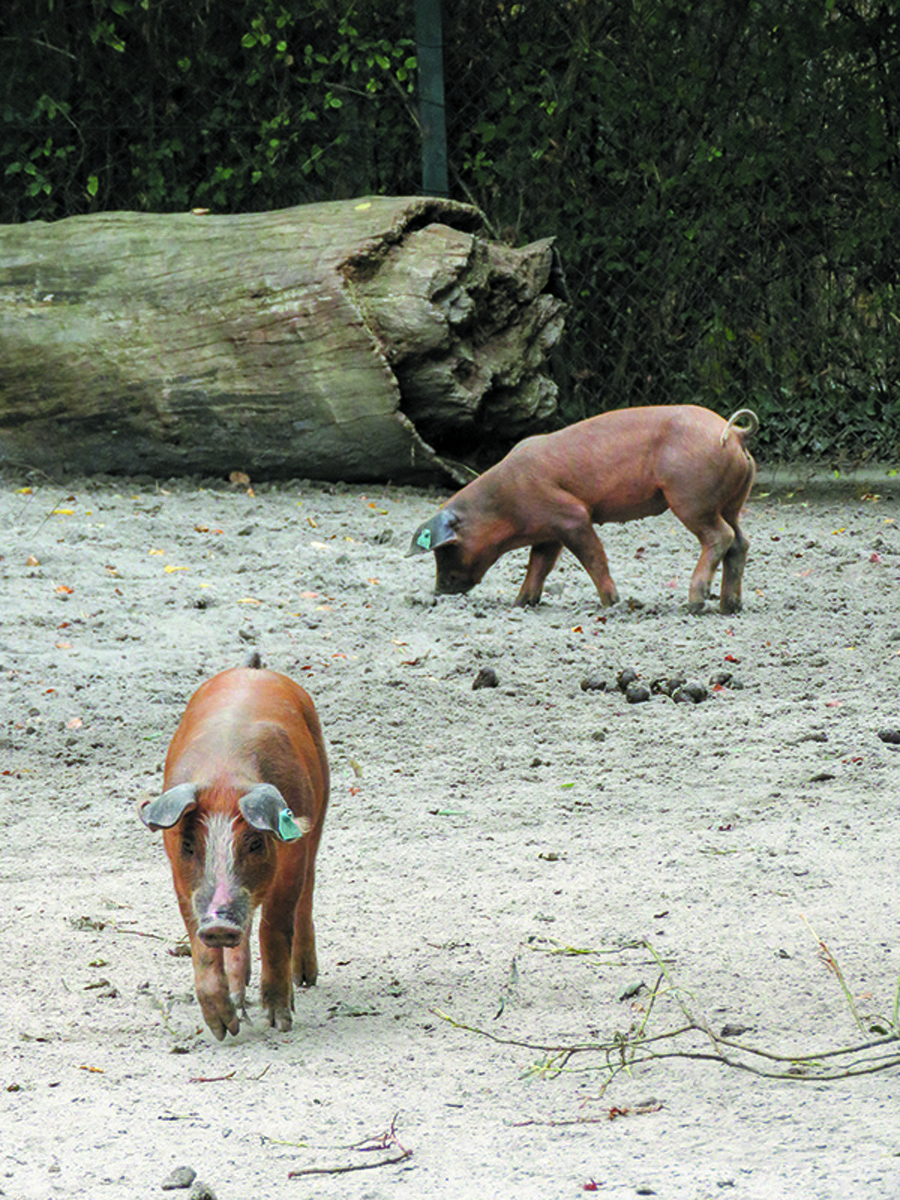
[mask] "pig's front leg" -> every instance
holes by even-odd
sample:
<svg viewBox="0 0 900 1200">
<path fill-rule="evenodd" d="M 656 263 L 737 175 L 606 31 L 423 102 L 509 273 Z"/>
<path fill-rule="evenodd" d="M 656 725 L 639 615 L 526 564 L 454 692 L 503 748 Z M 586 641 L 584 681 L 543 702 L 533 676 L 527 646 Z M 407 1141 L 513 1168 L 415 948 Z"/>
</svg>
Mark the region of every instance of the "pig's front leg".
<svg viewBox="0 0 900 1200">
<path fill-rule="evenodd" d="M 586 517 L 582 522 L 572 525 L 562 539 L 564 545 L 571 550 L 582 564 L 594 583 L 603 606 L 607 607 L 619 602 L 619 594 L 611 577 L 607 558 L 604 548 L 592 525 L 590 519 Z"/>
<path fill-rule="evenodd" d="M 292 1025 L 293 992 L 291 974 L 291 955 L 292 949 L 294 904 L 284 906 L 272 905 L 268 912 L 264 908 L 260 923 L 261 973 L 261 1000 L 263 1008 L 267 1011 L 269 1025 L 281 1032 L 288 1032 Z"/>
<path fill-rule="evenodd" d="M 238 947 L 224 949 L 224 969 L 226 974 L 231 1002 L 235 1010 L 243 1019 L 247 1019 L 246 1000 L 246 989 L 251 973 L 251 954 L 250 945 L 251 927 L 247 926 Z"/>
<path fill-rule="evenodd" d="M 556 562 L 563 548 L 561 542 L 545 542 L 533 545 L 531 549 L 525 577 L 515 601 L 515 606 L 536 606 L 540 601 L 545 581 Z"/>
<path fill-rule="evenodd" d="M 195 978 L 195 989 L 204 1019 L 214 1036 L 221 1041 L 227 1032 L 237 1035 L 240 1023 L 231 997 L 228 978 L 225 969 L 223 949 L 207 947 L 197 937 L 192 937 L 192 955 Z"/>
</svg>

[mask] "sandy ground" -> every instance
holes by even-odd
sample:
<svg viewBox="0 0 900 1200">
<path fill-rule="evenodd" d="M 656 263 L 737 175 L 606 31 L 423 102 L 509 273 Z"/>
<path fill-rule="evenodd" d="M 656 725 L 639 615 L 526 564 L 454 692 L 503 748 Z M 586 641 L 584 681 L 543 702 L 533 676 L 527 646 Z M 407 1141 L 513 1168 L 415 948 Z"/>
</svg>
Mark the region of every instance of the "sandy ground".
<svg viewBox="0 0 900 1200">
<path fill-rule="evenodd" d="M 898 1067 L 821 1081 L 791 1059 L 869 1044 L 896 1019 L 900 752 L 877 735 L 898 728 L 900 505 L 897 500 L 754 491 L 744 523 L 751 540 L 742 616 L 685 613 L 696 543 L 670 515 L 603 531 L 622 605 L 601 613 L 585 572 L 565 556 L 538 610 L 512 610 L 526 552 L 507 556 L 468 597 L 433 598 L 431 558 L 404 558 L 410 532 L 434 510 L 438 492 L 293 484 L 247 487 L 205 481 L 104 480 L 54 484 L 21 476 L 0 488 L 1 781 L 0 1196 L 120 1199 L 157 1195 L 172 1168 L 189 1164 L 219 1200 L 501 1196 L 545 1200 L 579 1195 L 894 1200 L 900 1192 Z M 188 697 L 203 678 L 241 661 L 252 647 L 314 695 L 326 734 L 334 779 L 316 892 L 320 986 L 298 996 L 290 1034 L 263 1029 L 254 991 L 253 1023 L 220 1045 L 202 1025 L 162 842 L 137 821 L 136 802 L 159 791 L 164 753 Z M 731 1057 L 787 1076 L 767 1079 L 707 1057 L 665 1056 L 609 1077 L 605 1044 L 643 1029 L 646 1050 L 715 1053 L 704 1036 L 675 1037 L 686 1010 L 713 1032 L 785 1060 L 728 1050 Z M 624 667 L 650 681 L 679 674 L 706 685 L 720 671 L 735 677 L 701 703 L 626 703 L 613 681 Z M 820 1061 L 839 1069 L 881 1067 L 891 1044 Z M 566 1063 L 538 1046 L 586 1047 Z M 472 690 L 481 668 L 494 669 L 499 686 Z M 612 690 L 582 690 L 582 680 L 608 681 Z"/>
</svg>

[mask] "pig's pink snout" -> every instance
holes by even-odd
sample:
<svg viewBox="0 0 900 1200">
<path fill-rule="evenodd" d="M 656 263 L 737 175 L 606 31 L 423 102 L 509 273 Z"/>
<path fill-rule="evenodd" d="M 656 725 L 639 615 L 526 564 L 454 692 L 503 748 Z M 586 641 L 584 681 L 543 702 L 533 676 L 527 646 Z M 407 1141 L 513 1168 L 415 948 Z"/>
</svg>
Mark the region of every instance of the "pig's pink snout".
<svg viewBox="0 0 900 1200">
<path fill-rule="evenodd" d="M 225 948 L 237 946 L 241 941 L 250 918 L 249 898 L 244 890 L 236 886 L 233 880 L 216 879 L 213 884 L 211 897 L 207 891 L 205 897 L 202 889 L 195 898 L 195 911 L 198 916 L 198 935 L 201 941 L 208 946 Z"/>
<path fill-rule="evenodd" d="M 243 928 L 227 909 L 222 911 L 208 914 L 201 922 L 198 928 L 198 936 L 205 945 L 215 948 L 228 948 L 237 946 L 241 941 L 243 934 Z"/>
</svg>

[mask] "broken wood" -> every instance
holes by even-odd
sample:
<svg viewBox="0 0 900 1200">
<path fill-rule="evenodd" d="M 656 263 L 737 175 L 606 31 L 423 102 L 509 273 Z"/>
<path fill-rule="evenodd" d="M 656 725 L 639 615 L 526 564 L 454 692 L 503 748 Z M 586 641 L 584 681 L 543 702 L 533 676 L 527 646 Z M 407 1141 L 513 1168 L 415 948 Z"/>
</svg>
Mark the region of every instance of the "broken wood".
<svg viewBox="0 0 900 1200">
<path fill-rule="evenodd" d="M 564 302 L 553 293 L 551 240 L 516 249 L 489 240 L 477 208 L 437 198 L 370 198 L 243 215 L 109 213 L 0 228 L 0 461 L 52 472 L 226 475 L 237 468 L 252 476 L 421 482 L 448 475 L 462 483 L 469 475 L 443 456 L 462 459 L 493 438 L 500 454 L 511 441 L 546 425 L 557 404 L 547 359 L 562 331 Z"/>
</svg>

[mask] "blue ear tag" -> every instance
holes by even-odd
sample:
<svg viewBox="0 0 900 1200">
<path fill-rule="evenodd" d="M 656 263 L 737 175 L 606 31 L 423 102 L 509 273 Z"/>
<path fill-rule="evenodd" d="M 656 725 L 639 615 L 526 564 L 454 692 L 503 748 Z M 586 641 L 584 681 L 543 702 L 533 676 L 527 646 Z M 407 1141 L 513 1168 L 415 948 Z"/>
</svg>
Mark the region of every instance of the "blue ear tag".
<svg viewBox="0 0 900 1200">
<path fill-rule="evenodd" d="M 300 839 L 303 835 L 303 831 L 297 824 L 292 813 L 289 809 L 285 808 L 279 813 L 278 830 L 279 837 L 283 841 L 290 841 Z"/>
<path fill-rule="evenodd" d="M 431 549 L 432 535 L 432 530 L 428 527 L 424 527 L 416 540 L 416 544 L 427 550 Z"/>
</svg>

